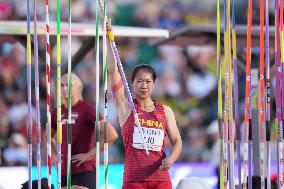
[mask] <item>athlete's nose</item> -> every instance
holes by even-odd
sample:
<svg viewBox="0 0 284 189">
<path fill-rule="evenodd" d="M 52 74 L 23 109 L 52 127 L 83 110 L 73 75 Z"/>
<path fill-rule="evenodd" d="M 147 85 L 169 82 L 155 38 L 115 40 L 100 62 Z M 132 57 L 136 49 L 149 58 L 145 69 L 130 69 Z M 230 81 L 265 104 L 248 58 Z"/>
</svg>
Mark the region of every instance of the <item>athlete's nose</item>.
<svg viewBox="0 0 284 189">
<path fill-rule="evenodd" d="M 147 83 L 146 82 L 142 82 L 142 87 L 143 89 L 147 88 Z"/>
</svg>

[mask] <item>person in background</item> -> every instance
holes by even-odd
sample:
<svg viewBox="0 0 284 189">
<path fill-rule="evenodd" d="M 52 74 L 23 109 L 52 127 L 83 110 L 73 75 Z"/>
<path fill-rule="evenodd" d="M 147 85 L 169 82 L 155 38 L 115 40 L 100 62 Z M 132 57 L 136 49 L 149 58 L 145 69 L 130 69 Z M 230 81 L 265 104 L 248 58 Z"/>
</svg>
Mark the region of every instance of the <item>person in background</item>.
<svg viewBox="0 0 284 189">
<path fill-rule="evenodd" d="M 96 110 L 94 106 L 83 100 L 82 93 L 83 85 L 78 76 L 73 73 L 71 74 L 72 80 L 72 113 L 71 117 L 72 125 L 72 150 L 71 155 L 72 171 L 71 180 L 73 189 L 94 189 L 96 185 L 96 176 L 95 171 L 96 167 L 95 157 L 96 149 L 94 145 Z M 66 189 L 67 181 L 67 142 L 68 112 L 67 104 L 68 100 L 68 75 L 66 74 L 62 76 L 61 84 L 62 96 L 61 116 L 62 120 L 62 176 L 61 181 L 62 185 L 62 189 Z M 51 122 L 52 128 L 52 139 L 53 147 L 54 149 L 56 141 L 57 117 L 57 108 L 52 113 L 52 118 Z M 108 139 L 109 147 L 117 139 L 118 135 L 114 128 L 108 123 Z M 103 151 L 103 127 L 101 127 L 100 132 L 100 150 Z M 56 152 L 52 155 L 56 157 Z M 103 125 L 103 121 L 101 121 L 101 125 Z M 100 121 L 102 118 L 100 115 Z"/>
</svg>

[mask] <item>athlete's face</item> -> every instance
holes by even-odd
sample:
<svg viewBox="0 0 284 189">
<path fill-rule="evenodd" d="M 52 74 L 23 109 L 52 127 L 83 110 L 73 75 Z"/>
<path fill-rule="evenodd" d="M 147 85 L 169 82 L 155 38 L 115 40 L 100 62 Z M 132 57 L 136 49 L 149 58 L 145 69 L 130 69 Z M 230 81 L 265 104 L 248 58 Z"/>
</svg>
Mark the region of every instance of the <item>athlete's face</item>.
<svg viewBox="0 0 284 189">
<path fill-rule="evenodd" d="M 62 98 L 65 100 L 69 99 L 68 98 L 68 77 L 63 77 L 61 81 L 61 86 Z M 72 81 L 72 97 L 80 95 L 79 94 L 79 88 L 76 82 Z"/>
<path fill-rule="evenodd" d="M 147 72 L 143 70 L 140 70 L 136 75 L 133 82 L 133 89 L 135 94 L 137 98 L 144 99 L 148 98 L 151 96 L 153 88 L 154 88 L 154 81 L 151 73 Z"/>
</svg>

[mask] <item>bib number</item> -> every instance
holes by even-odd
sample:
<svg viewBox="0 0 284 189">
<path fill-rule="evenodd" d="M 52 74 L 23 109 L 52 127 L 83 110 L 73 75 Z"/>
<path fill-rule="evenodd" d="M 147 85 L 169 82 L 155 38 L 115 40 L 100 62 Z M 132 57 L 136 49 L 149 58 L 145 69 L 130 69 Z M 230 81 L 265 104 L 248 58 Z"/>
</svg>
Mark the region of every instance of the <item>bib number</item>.
<svg viewBox="0 0 284 189">
<path fill-rule="evenodd" d="M 143 134 L 148 150 L 154 151 L 158 151 L 160 152 L 162 148 L 164 139 L 164 130 L 154 128 L 150 128 L 142 127 Z M 137 149 L 145 149 L 141 136 L 140 132 L 137 126 L 134 126 L 133 141 L 133 142 L 132 146 Z"/>
</svg>

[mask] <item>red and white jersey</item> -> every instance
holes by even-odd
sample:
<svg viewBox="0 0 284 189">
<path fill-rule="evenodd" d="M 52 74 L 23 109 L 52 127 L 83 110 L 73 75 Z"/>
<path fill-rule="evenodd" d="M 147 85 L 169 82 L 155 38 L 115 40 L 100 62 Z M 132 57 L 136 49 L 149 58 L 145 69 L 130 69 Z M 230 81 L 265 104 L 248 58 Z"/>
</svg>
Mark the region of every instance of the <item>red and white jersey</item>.
<svg viewBox="0 0 284 189">
<path fill-rule="evenodd" d="M 146 154 L 138 128 L 135 123 L 135 119 L 132 110 L 127 120 L 124 124 L 121 129 L 125 150 L 124 178 L 124 182 L 133 181 L 164 181 L 170 179 L 169 175 L 168 170 L 162 170 L 158 168 L 162 165 L 162 160 L 166 158 L 164 146 L 164 139 L 166 131 L 167 124 L 164 109 L 162 104 L 155 103 L 155 110 L 152 112 L 146 112 L 141 109 L 138 103 L 134 101 L 139 120 L 142 127 L 144 137 L 147 144 L 150 153 L 149 156 Z"/>
</svg>

